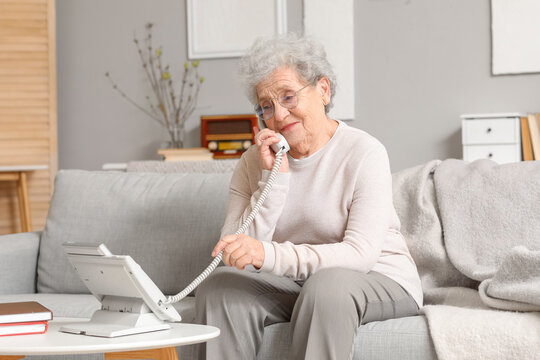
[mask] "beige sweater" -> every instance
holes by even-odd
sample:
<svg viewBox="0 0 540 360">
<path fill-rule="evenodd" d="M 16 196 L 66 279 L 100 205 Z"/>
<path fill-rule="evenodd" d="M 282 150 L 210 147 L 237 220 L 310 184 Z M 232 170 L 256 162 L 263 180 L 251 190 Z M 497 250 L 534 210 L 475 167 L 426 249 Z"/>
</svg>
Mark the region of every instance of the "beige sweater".
<svg viewBox="0 0 540 360">
<path fill-rule="evenodd" d="M 400 230 L 400 222 L 392 203 L 392 181 L 388 157 L 384 146 L 376 139 L 363 131 L 339 122 L 339 126 L 331 140 L 320 150 L 307 158 L 297 160 L 288 155 L 289 173 L 279 173 L 272 189 L 252 224 L 248 229 L 247 234 L 263 242 L 265 257 L 261 270 L 299 280 L 305 279 L 320 269 L 334 267 L 353 269 L 364 273 L 375 271 L 385 275 L 397 282 L 411 294 L 420 307 L 422 306 L 422 290 L 418 272 Z M 229 207 L 222 235 L 234 234 L 258 200 L 270 173 L 260 168 L 256 146 L 252 146 L 242 157 L 236 168 L 231 181 Z"/>
</svg>

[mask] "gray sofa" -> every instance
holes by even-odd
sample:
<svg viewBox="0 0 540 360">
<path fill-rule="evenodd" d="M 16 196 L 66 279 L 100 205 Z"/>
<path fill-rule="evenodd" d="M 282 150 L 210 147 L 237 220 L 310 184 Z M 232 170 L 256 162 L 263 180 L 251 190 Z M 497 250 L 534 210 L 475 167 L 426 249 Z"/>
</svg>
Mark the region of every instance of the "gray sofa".
<svg viewBox="0 0 540 360">
<path fill-rule="evenodd" d="M 115 254 L 129 254 L 138 262 L 165 294 L 176 294 L 207 266 L 212 259 L 210 253 L 218 238 L 227 207 L 228 187 L 231 175 L 229 166 L 223 172 L 217 173 L 207 169 L 197 173 L 95 172 L 76 170 L 60 170 L 56 176 L 54 192 L 45 229 L 41 232 L 24 233 L 0 236 L 0 302 L 36 300 L 52 310 L 56 317 L 89 317 L 100 305 L 79 279 L 64 255 L 61 244 L 68 241 L 99 243 L 104 242 Z M 354 359 L 416 359 L 437 359 L 425 317 L 419 316 L 369 323 L 360 327 L 356 337 Z M 285 359 L 290 342 L 289 323 L 280 323 L 267 326 L 259 359 Z M 184 322 L 192 322 L 194 318 L 194 297 L 189 297 L 176 304 Z M 193 346 L 178 348 L 180 358 L 184 360 L 193 358 Z M 100 354 L 75 358 L 104 358 Z M 406 211 L 399 215 L 406 216 Z"/>
</svg>

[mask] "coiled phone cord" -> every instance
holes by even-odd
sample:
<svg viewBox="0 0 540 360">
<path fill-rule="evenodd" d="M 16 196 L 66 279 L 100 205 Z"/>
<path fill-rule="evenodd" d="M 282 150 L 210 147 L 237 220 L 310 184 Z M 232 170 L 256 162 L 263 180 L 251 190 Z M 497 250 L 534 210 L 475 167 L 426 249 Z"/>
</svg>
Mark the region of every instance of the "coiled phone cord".
<svg viewBox="0 0 540 360">
<path fill-rule="evenodd" d="M 276 153 L 274 164 L 266 184 L 258 200 L 251 211 L 248 217 L 244 221 L 240 228 L 235 233 L 235 235 L 245 233 L 247 229 L 259 211 L 259 210 L 269 193 L 277 176 L 278 171 L 282 161 L 283 156 L 286 151 L 281 150 Z M 223 249 L 214 259 L 206 269 L 183 290 L 176 295 L 167 297 L 167 300 L 161 303 L 165 305 L 178 302 L 188 295 L 190 293 L 204 281 L 216 268 L 222 260 L 223 254 Z"/>
</svg>

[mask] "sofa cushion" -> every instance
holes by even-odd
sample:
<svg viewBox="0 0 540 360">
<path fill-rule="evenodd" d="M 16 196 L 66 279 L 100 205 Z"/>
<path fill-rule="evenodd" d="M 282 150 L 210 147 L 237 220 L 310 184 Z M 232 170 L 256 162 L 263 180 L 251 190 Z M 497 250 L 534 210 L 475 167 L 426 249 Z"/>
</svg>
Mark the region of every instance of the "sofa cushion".
<svg viewBox="0 0 540 360">
<path fill-rule="evenodd" d="M 0 294 L 34 293 L 36 290 L 36 270 L 38 254 L 41 232 L 30 232 L 4 235 L 0 236 L 0 273 L 2 277 L 2 281 L 0 281 Z"/>
<path fill-rule="evenodd" d="M 353 359 L 358 360 L 362 359 L 367 360 L 436 360 L 437 358 L 433 343 L 430 337 L 427 322 L 423 315 L 367 323 L 359 327 L 355 337 L 354 354 Z M 257 360 L 287 359 L 291 343 L 291 333 L 290 322 L 276 323 L 265 327 L 263 341 Z M 180 358 L 184 360 L 196 360 L 197 345 L 179 347 Z"/>
<path fill-rule="evenodd" d="M 114 254 L 131 255 L 165 294 L 177 293 L 196 277 L 211 261 L 211 250 L 219 238 L 227 207 L 230 173 L 214 174 L 171 174 L 104 172 L 93 172 L 78 170 L 62 170 L 57 173 L 54 192 L 45 228 L 42 236 L 38 261 L 38 292 L 51 293 L 88 293 L 87 289 L 77 275 L 65 256 L 61 244 L 65 242 L 104 243 Z"/>
<path fill-rule="evenodd" d="M 437 358 L 429 333 L 427 322 L 424 316 L 413 316 L 368 323 L 359 327 L 355 339 L 355 346 L 353 359 L 386 360 L 433 360 Z M 257 358 L 258 360 L 287 359 L 291 340 L 290 329 L 290 323 L 278 323 L 266 327 L 261 350 Z"/>
</svg>

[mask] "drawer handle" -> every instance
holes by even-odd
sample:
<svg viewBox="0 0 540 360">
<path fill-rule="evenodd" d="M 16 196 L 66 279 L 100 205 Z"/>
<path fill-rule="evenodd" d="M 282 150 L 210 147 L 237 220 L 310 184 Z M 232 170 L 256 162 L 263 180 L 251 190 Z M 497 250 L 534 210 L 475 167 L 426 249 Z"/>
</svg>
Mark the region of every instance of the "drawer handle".
<svg viewBox="0 0 540 360">
<path fill-rule="evenodd" d="M 492 131 L 492 129 L 491 128 L 487 128 L 486 132 L 489 133 L 493 132 Z"/>
<path fill-rule="evenodd" d="M 488 156 L 488 158 L 492 158 L 493 157 L 493 153 L 489 153 Z"/>
</svg>

